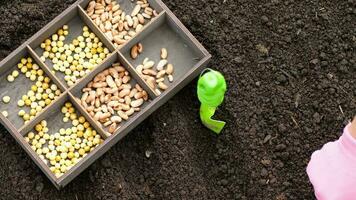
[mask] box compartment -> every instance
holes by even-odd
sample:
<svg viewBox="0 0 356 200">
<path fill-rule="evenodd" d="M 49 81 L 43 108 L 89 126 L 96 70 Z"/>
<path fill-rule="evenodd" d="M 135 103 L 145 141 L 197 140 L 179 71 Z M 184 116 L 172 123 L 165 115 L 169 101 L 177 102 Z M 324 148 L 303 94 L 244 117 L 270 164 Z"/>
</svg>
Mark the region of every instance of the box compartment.
<svg viewBox="0 0 356 200">
<path fill-rule="evenodd" d="M 148 58 L 155 62 L 155 67 L 161 59 L 161 49 L 166 47 L 168 54 L 167 62 L 174 65 L 174 71 L 173 75 L 174 79 L 172 83 L 166 78 L 164 83 L 170 88 L 174 83 L 175 81 L 180 80 L 186 75 L 205 57 L 204 53 L 187 37 L 183 37 L 183 32 L 168 14 L 164 14 L 154 21 L 151 26 L 146 29 L 121 49 L 120 51 L 134 68 L 143 63 L 144 58 Z M 136 59 L 132 59 L 131 54 L 131 47 L 140 42 L 143 46 L 143 51 Z"/>
<path fill-rule="evenodd" d="M 86 26 L 89 28 L 90 32 L 93 32 L 99 39 L 103 43 L 103 47 L 108 48 L 110 52 L 114 52 L 115 48 L 112 46 L 111 42 L 107 41 L 106 37 L 91 23 L 90 19 L 86 18 L 85 13 L 83 13 L 79 6 L 67 12 L 69 13 L 55 23 L 51 24 L 51 26 L 28 45 L 33 49 L 39 58 L 41 57 L 44 51 L 40 46 L 46 39 L 51 37 L 59 29 L 63 27 L 63 25 L 68 25 L 69 29 L 69 33 L 64 41 L 64 44 L 70 44 L 73 40 L 82 35 L 83 31 L 83 27 Z M 64 79 L 65 74 L 62 72 L 56 71 L 55 74 L 59 79 L 64 86 L 69 87 Z M 51 72 L 54 71 L 53 64 L 51 60 L 47 58 L 44 63 L 49 68 Z"/>
<path fill-rule="evenodd" d="M 120 5 L 120 9 L 124 12 L 127 14 L 125 15 L 132 13 L 133 10 L 136 5 L 137 0 L 128 0 L 130 1 L 124 0 L 117 0 L 115 1 Z M 84 13 L 86 18 L 90 20 L 102 34 L 106 37 L 105 35 L 95 23 L 88 15 L 86 12 L 87 8 L 89 4 L 92 0 L 84 0 L 79 3 L 82 13 Z M 151 8 L 153 9 L 160 15 L 166 11 L 162 8 L 162 4 L 161 4 L 157 1 L 151 0 L 146 1 L 149 3 Z M 143 30 L 150 26 L 153 21 L 157 20 L 157 17 L 154 17 L 150 19 L 145 19 L 146 21 L 143 27 Z M 116 47 L 119 49 L 126 45 L 126 43 L 134 38 L 138 33 L 133 37 L 133 38 L 129 40 L 121 47 Z M 115 48 L 115 44 L 111 41 L 110 42 Z"/>
<path fill-rule="evenodd" d="M 20 107 L 18 105 L 18 100 L 21 100 L 23 95 L 26 95 L 29 90 L 31 90 L 31 86 L 35 84 L 37 81 L 32 81 L 23 74 L 17 65 L 21 60 L 21 58 L 32 58 L 32 63 L 38 65 L 40 70 L 41 68 L 44 72 L 44 76 L 48 76 L 51 80 L 51 84 L 52 83 L 56 84 L 59 90 L 64 91 L 63 87 L 55 77 L 50 74 L 46 73 L 47 70 L 41 63 L 37 62 L 37 58 L 29 47 L 24 47 L 19 49 L 18 53 L 14 56 L 7 62 L 0 66 L 0 111 L 7 111 L 9 115 L 8 115 L 7 119 L 19 130 L 24 125 L 24 121 L 18 114 L 19 110 L 23 110 L 29 114 L 30 108 L 26 106 Z M 19 73 L 18 77 L 12 82 L 7 81 L 7 77 L 16 69 Z M 5 104 L 1 99 L 5 96 L 9 96 L 11 99 L 9 103 Z M 48 105 L 43 109 L 47 109 L 49 107 Z"/>
<path fill-rule="evenodd" d="M 127 123 L 131 123 L 131 122 L 135 115 L 138 115 L 145 107 L 149 105 L 152 100 L 150 100 L 156 97 L 154 94 L 139 76 L 136 74 L 134 69 L 127 62 L 120 53 L 116 53 L 112 55 L 104 62 L 104 63 L 97 68 L 87 77 L 81 81 L 74 87 L 70 89 L 70 93 L 74 96 L 78 104 L 80 104 L 80 100 L 83 94 L 82 89 L 86 87 L 88 83 L 92 81 L 96 75 L 100 73 L 106 69 L 111 67 L 113 63 L 121 63 L 122 66 L 128 71 L 130 76 L 131 76 L 131 79 L 129 83 L 133 86 L 137 83 L 138 84 L 149 94 L 149 99 L 139 108 L 142 109 L 138 112 L 136 112 L 132 115 L 131 115 L 127 121 L 123 121 L 120 123 L 118 128 L 113 135 L 116 134 L 119 129 Z M 99 127 L 103 129 L 107 132 L 109 127 L 105 127 L 97 121 L 95 121 Z M 108 135 L 112 135 L 108 133 L 107 133 Z M 117 114 L 114 115 L 117 116 Z"/>
<path fill-rule="evenodd" d="M 53 135 L 58 132 L 62 128 L 66 129 L 73 127 L 71 120 L 64 122 L 63 119 L 65 115 L 61 112 L 61 108 L 65 105 L 66 102 L 70 102 L 73 106 L 78 117 L 84 116 L 86 120 L 90 125 L 101 137 L 104 141 L 108 137 L 94 122 L 91 118 L 88 117 L 83 109 L 75 102 L 74 98 L 70 94 L 66 93 L 59 98 L 52 106 L 48 112 L 44 113 L 29 124 L 20 131 L 20 134 L 24 137 L 28 136 L 28 133 L 31 132 L 37 133 L 33 128 L 43 120 L 47 121 L 48 134 Z M 82 160 L 87 159 L 93 155 L 95 149 L 100 147 L 102 144 L 97 147 L 92 151 L 87 153 L 89 154 L 83 158 L 75 165 L 71 169 L 66 172 L 61 177 L 57 177 L 49 170 L 50 164 L 48 163 L 44 163 L 40 158 L 38 154 L 31 148 L 31 144 L 22 139 L 24 145 L 29 149 L 29 153 L 31 157 L 35 158 L 35 162 L 41 165 L 44 170 L 44 172 L 58 188 L 60 187 L 59 180 L 70 175 L 73 171 L 80 170 L 85 170 L 79 166 L 81 166 Z M 47 148 L 47 143 L 42 146 Z"/>
</svg>

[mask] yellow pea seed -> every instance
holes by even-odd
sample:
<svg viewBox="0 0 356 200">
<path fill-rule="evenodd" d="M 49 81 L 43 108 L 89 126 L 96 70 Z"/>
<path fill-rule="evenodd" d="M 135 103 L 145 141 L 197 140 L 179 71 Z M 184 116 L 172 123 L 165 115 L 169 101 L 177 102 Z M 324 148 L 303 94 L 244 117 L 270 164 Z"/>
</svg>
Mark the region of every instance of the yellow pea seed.
<svg viewBox="0 0 356 200">
<path fill-rule="evenodd" d="M 81 148 L 81 149 L 78 150 L 78 152 L 82 157 L 85 153 L 85 150 Z"/>
<path fill-rule="evenodd" d="M 57 155 L 55 159 L 55 161 L 59 162 L 61 160 L 61 156 Z"/>
<path fill-rule="evenodd" d="M 20 110 L 18 113 L 19 116 L 21 117 L 25 115 L 25 111 L 24 110 Z"/>
<path fill-rule="evenodd" d="M 38 141 L 42 144 L 45 144 L 46 143 L 45 139 L 42 138 Z M 43 131 L 41 135 L 43 136 Z"/>
<path fill-rule="evenodd" d="M 25 73 L 29 70 L 27 68 L 23 67 L 22 69 L 21 67 L 21 72 L 24 73 Z"/>
<path fill-rule="evenodd" d="M 58 39 L 58 35 L 57 34 L 53 34 L 52 36 L 52 40 L 55 41 L 59 40 Z"/>
<path fill-rule="evenodd" d="M 19 71 L 15 70 L 12 72 L 12 76 L 15 78 L 19 76 Z"/>
<path fill-rule="evenodd" d="M 36 153 L 40 155 L 42 154 L 42 149 L 37 149 Z"/>
<path fill-rule="evenodd" d="M 35 81 L 37 77 L 35 77 L 37 76 L 32 74 L 30 77 L 31 82 L 32 81 Z"/>
<path fill-rule="evenodd" d="M 49 105 L 50 104 L 52 100 L 50 99 L 45 99 L 46 106 L 47 105 Z"/>
<path fill-rule="evenodd" d="M 37 124 L 35 127 L 35 130 L 39 132 L 42 131 L 42 127 L 43 128 L 41 124 Z"/>
<path fill-rule="evenodd" d="M 30 99 L 26 99 L 25 101 L 25 105 L 30 106 L 32 102 Z"/>
<path fill-rule="evenodd" d="M 26 58 L 22 58 L 21 61 L 22 64 L 26 64 L 27 63 L 27 59 Z"/>
<path fill-rule="evenodd" d="M 4 96 L 3 99 L 2 99 L 5 104 L 9 103 L 11 99 L 9 96 Z"/>
<path fill-rule="evenodd" d="M 8 75 L 7 78 L 8 83 L 9 82 L 13 82 L 15 79 L 12 75 Z"/>
<path fill-rule="evenodd" d="M 64 117 L 63 120 L 64 123 L 66 123 L 70 120 L 66 117 Z"/>
<path fill-rule="evenodd" d="M 26 65 L 26 66 L 28 69 L 32 69 L 33 64 L 28 62 Z"/>
<path fill-rule="evenodd" d="M 6 111 L 2 111 L 2 114 L 5 118 L 8 117 L 8 112 Z"/>
<path fill-rule="evenodd" d="M 24 120 L 26 121 L 30 120 L 30 115 L 28 114 L 24 114 L 23 117 Z"/>
<path fill-rule="evenodd" d="M 19 100 L 18 102 L 18 106 L 21 107 L 22 107 L 26 104 L 25 103 L 23 100 Z"/>
</svg>

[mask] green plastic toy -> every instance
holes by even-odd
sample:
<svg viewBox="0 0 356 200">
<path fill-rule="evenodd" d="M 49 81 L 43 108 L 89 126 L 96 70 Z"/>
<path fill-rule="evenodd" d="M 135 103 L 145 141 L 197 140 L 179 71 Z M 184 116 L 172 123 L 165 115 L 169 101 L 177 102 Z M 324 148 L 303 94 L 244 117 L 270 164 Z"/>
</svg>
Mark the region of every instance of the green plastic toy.
<svg viewBox="0 0 356 200">
<path fill-rule="evenodd" d="M 201 101 L 200 113 L 200 117 L 203 124 L 208 128 L 218 134 L 221 132 L 226 123 L 225 122 L 212 119 L 218 106 L 223 102 L 226 90 L 227 90 L 226 82 L 224 76 L 219 72 L 211 69 L 207 69 L 202 72 L 198 81 L 197 93 L 200 103 Z"/>
</svg>

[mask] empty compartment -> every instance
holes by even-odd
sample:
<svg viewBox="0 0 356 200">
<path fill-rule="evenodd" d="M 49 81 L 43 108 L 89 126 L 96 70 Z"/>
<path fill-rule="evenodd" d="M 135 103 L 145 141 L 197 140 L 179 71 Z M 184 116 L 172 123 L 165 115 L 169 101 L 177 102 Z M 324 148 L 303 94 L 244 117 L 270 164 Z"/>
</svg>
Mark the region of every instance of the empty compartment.
<svg viewBox="0 0 356 200">
<path fill-rule="evenodd" d="M 58 21 L 53 22 L 50 27 L 31 43 L 30 46 L 42 60 L 61 81 L 65 85 L 71 86 L 91 71 L 109 56 L 110 52 L 114 52 L 114 48 L 98 30 L 94 28 L 93 24 L 82 15 L 79 10 L 79 7 L 76 7 Z"/>
<path fill-rule="evenodd" d="M 162 12 L 162 8 L 156 1 L 150 0 L 133 1 L 129 0 L 120 0 L 104 1 L 100 2 L 92 0 L 86 0 L 79 4 L 89 17 L 106 36 L 114 45 L 118 48 L 122 47 L 126 42 L 134 37 L 138 33 L 156 17 Z"/>
<path fill-rule="evenodd" d="M 118 130 L 126 123 L 130 123 L 132 118 L 148 105 L 149 105 L 150 101 L 149 93 L 145 90 L 149 89 L 134 71 L 131 66 L 127 66 L 119 54 L 117 54 L 112 56 L 95 71 L 97 73 L 92 73 L 69 91 L 77 98 L 77 100 L 94 120 L 106 130 L 110 134 L 112 134 Z"/>
<path fill-rule="evenodd" d="M 35 120 L 31 125 L 21 130 L 21 134 L 23 135 L 25 140 L 31 147 L 33 151 L 48 167 L 51 172 L 58 178 L 62 176 L 74 166 L 83 158 L 87 156 L 98 146 L 104 141 L 105 136 L 101 135 L 81 113 L 80 111 L 71 100 L 68 95 L 64 95 L 54 104 L 48 112 Z"/>
<path fill-rule="evenodd" d="M 203 52 L 199 48 L 167 14 L 164 14 L 142 33 L 132 40 L 120 50 L 125 57 L 142 77 L 146 80 L 151 79 L 149 80 L 155 84 L 149 84 L 156 93 L 158 95 L 165 90 L 166 85 L 169 89 L 175 81 L 180 80 L 192 70 L 205 56 Z M 135 45 L 139 44 L 142 45 L 142 53 L 138 52 L 139 47 Z M 163 47 L 166 51 L 162 58 L 161 56 Z M 158 80 L 163 82 L 159 88 Z M 150 69 L 145 71 L 145 68 Z"/>
<path fill-rule="evenodd" d="M 45 109 L 62 93 L 61 88 L 56 85 L 35 60 L 30 54 L 27 48 L 23 48 L 0 67 L 0 93 L 1 95 L 0 110 L 14 126 L 18 129 L 28 122 L 33 119 L 41 112 Z"/>
</svg>

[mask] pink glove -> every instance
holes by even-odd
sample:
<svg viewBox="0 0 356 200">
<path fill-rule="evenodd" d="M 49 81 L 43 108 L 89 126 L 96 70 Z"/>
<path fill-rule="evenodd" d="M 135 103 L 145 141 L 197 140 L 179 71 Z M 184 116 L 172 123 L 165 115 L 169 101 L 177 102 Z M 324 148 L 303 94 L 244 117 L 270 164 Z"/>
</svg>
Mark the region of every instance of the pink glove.
<svg viewBox="0 0 356 200">
<path fill-rule="evenodd" d="M 345 127 L 345 128 L 342 136 L 337 141 L 328 143 L 323 146 L 321 150 L 315 151 L 312 156 L 307 168 L 307 173 L 311 182 L 314 186 L 315 194 L 318 200 L 356 200 L 356 140 L 351 135 L 349 131 L 350 124 Z"/>
</svg>

